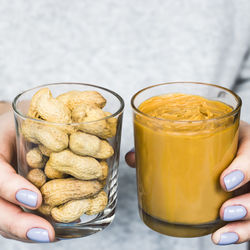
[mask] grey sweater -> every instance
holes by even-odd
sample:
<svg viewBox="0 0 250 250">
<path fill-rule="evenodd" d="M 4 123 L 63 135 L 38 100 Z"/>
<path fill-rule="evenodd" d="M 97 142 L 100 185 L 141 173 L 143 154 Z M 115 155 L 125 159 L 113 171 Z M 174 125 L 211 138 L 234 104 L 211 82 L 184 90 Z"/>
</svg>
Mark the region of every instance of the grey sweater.
<svg viewBox="0 0 250 250">
<path fill-rule="evenodd" d="M 0 9 L 0 98 L 10 100 L 22 90 L 44 83 L 64 81 L 73 81 L 94 83 L 113 89 L 123 97 L 127 104 L 124 119 L 121 161 L 119 185 L 119 199 L 116 220 L 104 232 L 79 240 L 65 241 L 46 246 L 49 249 L 81 249 L 124 250 L 130 249 L 159 250 L 163 249 L 180 250 L 222 249 L 212 244 L 209 237 L 189 239 L 181 239 L 164 236 L 151 231 L 140 221 L 137 210 L 136 184 L 134 170 L 129 169 L 124 162 L 124 153 L 133 146 L 132 118 L 129 100 L 133 93 L 146 86 L 157 83 L 182 80 L 208 82 L 218 84 L 234 90 L 243 98 L 243 107 L 242 118 L 250 122 L 250 0 L 99 0 L 94 1 L 88 0 L 35 0 L 1 0 Z M 43 249 L 42 245 L 30 245 L 0 238 L 1 249 L 8 250 L 17 249 Z M 245 245 L 225 247 L 224 249 L 245 249 Z"/>
</svg>

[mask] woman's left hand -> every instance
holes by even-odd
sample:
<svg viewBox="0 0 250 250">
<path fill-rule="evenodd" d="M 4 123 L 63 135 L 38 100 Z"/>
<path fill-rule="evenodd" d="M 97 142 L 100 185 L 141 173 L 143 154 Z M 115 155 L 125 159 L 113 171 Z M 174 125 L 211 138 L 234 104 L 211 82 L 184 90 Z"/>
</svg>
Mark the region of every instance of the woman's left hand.
<svg viewBox="0 0 250 250">
<path fill-rule="evenodd" d="M 230 223 L 219 229 L 212 235 L 212 239 L 215 244 L 222 245 L 226 245 L 236 243 L 241 243 L 250 240 L 250 187 L 249 183 L 250 177 L 250 124 L 245 122 L 241 122 L 240 126 L 239 143 L 238 151 L 236 157 L 229 166 L 221 175 L 220 179 L 220 183 L 222 187 L 225 191 L 235 191 L 236 196 L 233 198 L 226 201 L 222 206 L 220 210 L 220 215 L 221 219 Z"/>
</svg>

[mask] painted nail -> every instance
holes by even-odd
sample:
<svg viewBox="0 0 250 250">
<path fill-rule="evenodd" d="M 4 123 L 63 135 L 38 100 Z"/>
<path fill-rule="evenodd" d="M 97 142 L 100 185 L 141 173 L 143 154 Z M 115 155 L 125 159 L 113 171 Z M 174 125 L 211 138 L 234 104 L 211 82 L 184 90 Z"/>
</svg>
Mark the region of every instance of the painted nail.
<svg viewBox="0 0 250 250">
<path fill-rule="evenodd" d="M 245 217 L 247 213 L 247 209 L 246 211 L 245 207 L 238 205 L 234 205 L 236 206 L 229 206 L 224 209 L 223 220 L 226 221 L 232 221 L 239 220 Z"/>
<path fill-rule="evenodd" d="M 37 193 L 34 192 L 29 190 L 23 189 L 21 190 L 19 190 L 16 194 L 16 200 L 17 200 L 23 204 L 31 207 L 36 207 L 37 203 L 38 196 Z"/>
<path fill-rule="evenodd" d="M 224 177 L 224 183 L 226 187 L 227 190 L 229 191 L 236 187 L 237 186 L 242 182 L 244 178 L 244 174 L 243 172 L 239 170 L 235 170 Z"/>
<path fill-rule="evenodd" d="M 133 148 L 128 152 L 134 153 L 135 152 L 135 148 Z"/>
<path fill-rule="evenodd" d="M 46 229 L 38 228 L 34 228 L 30 229 L 27 233 L 27 238 L 33 241 L 41 243 L 48 243 L 50 242 L 48 232 Z"/>
<path fill-rule="evenodd" d="M 233 232 L 226 232 L 228 233 L 223 233 L 220 235 L 220 239 L 218 243 L 218 245 L 227 245 L 235 243 L 239 240 L 239 238 L 237 234 Z"/>
</svg>

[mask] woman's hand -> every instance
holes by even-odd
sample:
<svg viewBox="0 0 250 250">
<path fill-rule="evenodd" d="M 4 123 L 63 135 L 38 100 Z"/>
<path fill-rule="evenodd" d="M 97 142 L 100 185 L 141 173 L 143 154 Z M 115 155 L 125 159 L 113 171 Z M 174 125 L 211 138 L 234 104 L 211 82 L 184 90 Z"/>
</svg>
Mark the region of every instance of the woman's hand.
<svg viewBox="0 0 250 250">
<path fill-rule="evenodd" d="M 220 245 L 225 245 L 235 243 L 241 243 L 250 240 L 250 197 L 249 190 L 250 192 L 250 187 L 248 183 L 250 179 L 250 124 L 244 123 L 246 122 L 241 122 L 240 128 L 239 141 L 239 146 L 236 158 L 233 161 L 227 169 L 221 174 L 220 181 L 222 188 L 227 191 L 234 191 L 238 195 L 233 198 L 226 201 L 222 206 L 220 210 L 220 216 L 222 220 L 226 221 L 230 221 L 232 222 L 216 231 L 212 236 L 213 242 Z"/>
<path fill-rule="evenodd" d="M 246 122 L 241 122 L 240 128 L 239 141 L 239 146 L 236 158 L 233 161 L 227 169 L 221 174 L 220 181 L 222 188 L 227 191 L 235 191 L 236 195 L 235 197 L 226 201 L 222 206 L 220 210 L 220 216 L 222 220 L 232 222 L 216 231 L 212 236 L 213 243 L 220 245 L 224 245 L 236 243 L 241 243 L 250 240 L 250 185 L 248 185 L 250 178 L 250 124 L 244 123 Z M 125 158 L 128 165 L 135 168 L 135 154 L 133 150 L 126 154 Z"/>
<path fill-rule="evenodd" d="M 0 233 L 3 237 L 24 241 L 49 242 L 54 241 L 55 233 L 51 224 L 46 220 L 34 214 L 24 212 L 20 207 L 21 206 L 30 209 L 36 209 L 41 205 L 42 199 L 41 193 L 37 188 L 24 178 L 16 173 L 15 168 L 16 151 L 15 142 L 15 132 L 13 116 L 11 111 L 0 116 L 0 166 L 1 170 L 0 179 Z"/>
</svg>

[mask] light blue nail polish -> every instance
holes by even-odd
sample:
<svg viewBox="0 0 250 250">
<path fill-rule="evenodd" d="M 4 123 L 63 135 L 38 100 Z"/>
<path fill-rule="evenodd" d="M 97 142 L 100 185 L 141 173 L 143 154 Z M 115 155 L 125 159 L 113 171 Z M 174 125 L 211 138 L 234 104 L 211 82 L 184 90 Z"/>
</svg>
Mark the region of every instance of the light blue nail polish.
<svg viewBox="0 0 250 250">
<path fill-rule="evenodd" d="M 25 205 L 32 207 L 36 207 L 37 203 L 38 196 L 37 193 L 34 192 L 29 190 L 23 189 L 21 190 L 19 190 L 16 194 L 16 200 L 24 204 Z"/>
<path fill-rule="evenodd" d="M 224 177 L 224 183 L 226 187 L 227 190 L 229 191 L 236 187 L 237 186 L 242 182 L 244 178 L 244 174 L 243 172 L 239 170 L 235 170 Z"/>
<path fill-rule="evenodd" d="M 220 242 L 219 240 L 218 245 L 227 245 L 236 243 L 239 239 L 238 235 L 236 233 L 232 232 L 228 232 L 226 233 L 222 233 L 220 236 Z"/>
<path fill-rule="evenodd" d="M 135 148 L 133 148 L 128 152 L 133 152 L 134 153 L 135 152 Z"/>
<path fill-rule="evenodd" d="M 48 232 L 46 229 L 38 228 L 34 228 L 30 229 L 27 233 L 27 238 L 33 241 L 41 243 L 48 243 L 50 242 Z"/>
<path fill-rule="evenodd" d="M 226 221 L 232 221 L 239 220 L 245 217 L 247 213 L 247 209 L 246 211 L 245 207 L 238 205 L 234 205 L 236 206 L 229 206 L 224 209 L 223 220 Z"/>
</svg>

